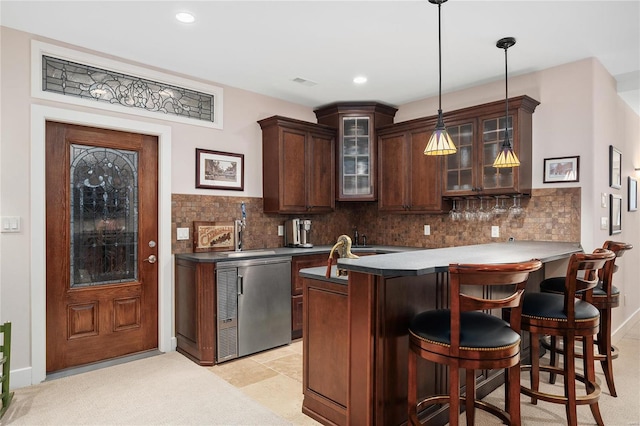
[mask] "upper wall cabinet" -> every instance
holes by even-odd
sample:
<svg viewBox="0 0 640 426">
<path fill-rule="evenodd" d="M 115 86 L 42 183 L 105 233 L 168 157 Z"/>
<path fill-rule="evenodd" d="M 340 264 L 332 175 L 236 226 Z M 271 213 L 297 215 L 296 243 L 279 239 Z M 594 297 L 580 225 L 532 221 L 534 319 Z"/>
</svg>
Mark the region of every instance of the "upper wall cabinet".
<svg viewBox="0 0 640 426">
<path fill-rule="evenodd" d="M 532 115 L 539 102 L 527 96 L 520 96 L 509 99 L 509 117 L 505 125 L 505 101 L 503 100 L 454 111 L 444 114 L 444 119 L 447 129 L 458 149 L 457 153 L 444 157 L 443 196 L 497 195 L 518 193 L 530 194 L 532 182 Z M 508 128 L 512 145 L 521 163 L 520 167 L 508 168 L 493 168 L 493 162 L 497 155 L 504 137 L 505 128 Z"/>
<path fill-rule="evenodd" d="M 338 201 L 376 201 L 377 191 L 376 128 L 393 123 L 393 119 L 397 109 L 388 105 L 372 102 L 341 102 L 328 105 L 315 110 L 318 123 L 338 128 L 338 138 L 336 156 L 337 171 L 336 188 L 336 193 Z"/>
<path fill-rule="evenodd" d="M 433 131 L 436 121 L 432 119 L 418 119 L 378 129 L 378 138 L 379 170 L 378 183 L 379 187 L 378 200 L 379 210 L 403 213 L 439 213 L 443 211 L 443 202 L 441 193 L 442 157 L 434 156 L 425 156 L 423 152 Z"/>
<path fill-rule="evenodd" d="M 274 116 L 258 122 L 262 128 L 263 150 L 263 209 L 265 213 L 303 214 L 332 212 L 335 207 L 335 129 L 331 127 L 278 116 Z"/>
</svg>

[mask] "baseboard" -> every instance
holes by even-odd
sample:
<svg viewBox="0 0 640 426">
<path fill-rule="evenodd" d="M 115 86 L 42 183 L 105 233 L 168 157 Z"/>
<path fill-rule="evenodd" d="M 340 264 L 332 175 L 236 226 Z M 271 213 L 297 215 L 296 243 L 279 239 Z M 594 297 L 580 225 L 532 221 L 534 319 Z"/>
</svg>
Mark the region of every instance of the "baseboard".
<svg viewBox="0 0 640 426">
<path fill-rule="evenodd" d="M 30 386 L 35 383 L 32 383 L 32 367 L 28 367 L 20 369 L 10 371 L 10 389 L 16 389 Z"/>
<path fill-rule="evenodd" d="M 628 318 L 614 331 L 612 333 L 612 343 L 615 345 L 619 343 L 619 342 L 630 329 L 635 326 L 638 321 L 640 321 L 640 307 Z"/>
</svg>

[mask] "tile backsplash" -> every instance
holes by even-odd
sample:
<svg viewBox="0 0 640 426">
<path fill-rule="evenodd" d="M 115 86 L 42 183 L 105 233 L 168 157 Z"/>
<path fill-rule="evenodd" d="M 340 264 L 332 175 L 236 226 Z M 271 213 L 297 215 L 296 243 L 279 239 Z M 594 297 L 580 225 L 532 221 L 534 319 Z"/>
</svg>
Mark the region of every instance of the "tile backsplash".
<svg viewBox="0 0 640 426">
<path fill-rule="evenodd" d="M 334 213 L 319 215 L 283 215 L 263 213 L 262 198 L 172 194 L 172 253 L 193 252 L 193 221 L 231 222 L 240 217 L 241 203 L 245 202 L 247 214 L 247 225 L 245 235 L 245 249 L 256 249 L 282 247 L 284 243 L 283 237 L 278 236 L 277 229 L 286 219 L 298 217 L 312 220 L 311 242 L 317 245 L 332 245 L 341 233 L 353 237 L 356 226 L 360 236 L 366 235 L 367 244 L 382 245 L 398 245 L 429 248 L 435 248 L 504 241 L 511 237 L 517 240 L 580 241 L 580 188 L 533 189 L 531 197 L 521 199 L 525 214 L 517 218 L 505 214 L 484 222 L 452 221 L 447 214 L 395 214 L 379 212 L 375 202 L 337 202 Z M 189 228 L 190 240 L 176 241 L 176 228 Z M 492 225 L 499 227 L 499 238 L 491 238 Z M 430 225 L 431 236 L 424 236 L 424 225 Z M 512 205 L 512 200 L 506 200 L 506 205 Z"/>
</svg>

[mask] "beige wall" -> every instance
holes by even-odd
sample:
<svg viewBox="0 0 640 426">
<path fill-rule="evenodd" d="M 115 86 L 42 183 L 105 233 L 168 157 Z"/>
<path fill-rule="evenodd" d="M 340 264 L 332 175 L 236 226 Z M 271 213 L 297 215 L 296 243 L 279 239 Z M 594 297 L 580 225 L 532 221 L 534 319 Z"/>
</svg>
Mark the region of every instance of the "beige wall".
<svg viewBox="0 0 640 426">
<path fill-rule="evenodd" d="M 581 182 L 571 185 L 582 187 L 582 213 L 581 236 L 585 250 L 591 250 L 609 237 L 607 232 L 599 230 L 599 217 L 607 215 L 607 210 L 599 207 L 600 192 L 609 193 L 607 173 L 608 144 L 612 143 L 623 151 L 623 190 L 614 190 L 624 197 L 623 233 L 616 235 L 615 239 L 633 243 L 637 249 L 622 260 L 621 279 L 618 283 L 626 297 L 626 305 L 616 310 L 613 327 L 619 327 L 640 308 L 640 290 L 633 279 L 640 274 L 640 262 L 634 261 L 640 254 L 640 212 L 626 213 L 626 179 L 640 163 L 640 119 L 616 94 L 614 81 L 596 60 L 585 60 L 535 73 L 510 78 L 510 97 L 525 93 L 541 102 L 534 115 L 534 188 L 554 187 L 542 184 L 542 158 L 570 155 L 581 155 Z M 0 38 L 1 66 L 0 73 L 0 215 L 21 216 L 23 231 L 16 234 L 0 234 L 0 321 L 11 320 L 14 324 L 14 334 L 12 370 L 26 371 L 32 366 L 30 294 L 30 277 L 33 266 L 29 259 L 31 238 L 30 209 L 30 106 L 37 104 L 122 118 L 127 115 L 30 98 L 30 35 L 1 27 Z M 245 191 L 231 194 L 240 197 L 261 197 L 261 137 L 257 120 L 276 114 L 315 122 L 312 109 L 237 89 L 224 86 L 224 131 L 144 118 L 135 120 L 170 126 L 172 135 L 171 172 L 171 193 L 179 194 L 231 195 L 226 191 L 197 190 L 194 185 L 196 147 L 245 154 Z M 504 82 L 496 82 L 458 92 L 445 94 L 443 98 L 443 109 L 450 110 L 504 98 Z M 396 122 L 436 113 L 437 98 L 400 106 Z"/>
</svg>

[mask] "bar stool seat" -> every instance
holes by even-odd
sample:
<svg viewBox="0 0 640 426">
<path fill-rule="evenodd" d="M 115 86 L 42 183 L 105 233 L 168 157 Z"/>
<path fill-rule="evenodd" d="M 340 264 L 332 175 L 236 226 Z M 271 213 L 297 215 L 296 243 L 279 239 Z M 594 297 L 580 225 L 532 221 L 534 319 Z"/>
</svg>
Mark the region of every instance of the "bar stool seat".
<svg viewBox="0 0 640 426">
<path fill-rule="evenodd" d="M 418 411 L 428 405 L 449 403 L 449 425 L 454 426 L 458 424 L 461 406 L 465 406 L 467 425 L 474 425 L 474 408 L 481 409 L 498 417 L 506 424 L 520 425 L 520 314 L 522 297 L 530 272 L 540 269 L 542 265 L 538 259 L 522 263 L 481 265 L 449 264 L 449 280 L 450 308 L 433 310 L 418 313 L 410 322 L 409 332 L 408 387 L 408 424 L 419 425 Z M 417 367 L 418 357 L 432 362 L 449 365 L 449 393 L 444 395 L 430 395 L 418 401 L 418 386 Z M 475 369 L 505 369 L 505 409 L 476 399 Z M 482 311 L 509 308 L 514 312 L 509 322 Z M 483 297 L 463 293 L 472 286 L 503 286 L 498 290 L 478 291 Z M 465 396 L 460 397 L 459 368 L 466 369 Z"/>
<path fill-rule="evenodd" d="M 611 268 L 605 268 L 600 275 L 598 285 L 594 287 L 590 303 L 600 311 L 600 327 L 594 343 L 598 346 L 598 353 L 594 354 L 594 359 L 600 362 L 610 394 L 617 398 L 617 393 L 614 381 L 612 360 L 618 358 L 619 350 L 612 344 L 611 327 L 611 309 L 619 306 L 620 300 L 620 291 L 613 283 L 613 275 L 617 270 L 618 266 L 614 263 Z M 560 294 L 564 293 L 565 283 L 565 277 L 552 277 L 542 281 L 539 288 L 543 292 Z M 550 351 L 550 361 L 552 365 L 557 365 L 557 354 L 564 354 L 563 348 L 558 346 L 556 340 L 552 335 L 549 342 L 543 340 L 541 345 Z M 603 248 L 613 251 L 616 256 L 614 262 L 627 251 L 634 247 L 630 244 L 612 241 L 605 241 Z M 583 298 L 585 292 L 577 290 L 576 297 Z M 555 383 L 555 376 L 552 372 L 550 376 L 550 383 Z M 575 357 L 583 358 L 582 352 L 576 352 Z"/>
<path fill-rule="evenodd" d="M 531 334 L 530 351 L 531 365 L 521 365 L 522 371 L 530 371 L 530 387 L 521 386 L 521 392 L 531 398 L 531 403 L 536 405 L 538 399 L 549 402 L 565 405 L 568 425 L 577 426 L 577 405 L 588 405 L 598 425 L 604 425 L 599 408 L 598 402 L 601 391 L 595 379 L 593 340 L 599 329 L 600 315 L 599 310 L 589 302 L 594 288 L 598 282 L 597 272 L 614 261 L 615 255 L 611 250 L 597 249 L 592 254 L 576 253 L 571 256 L 564 281 L 565 290 L 562 294 L 548 293 L 527 293 L 524 297 L 522 309 L 522 330 Z M 562 338 L 565 355 L 565 361 L 562 368 L 552 365 L 540 366 L 540 337 L 546 335 Z M 564 376 L 564 394 L 560 396 L 539 391 L 539 371 L 545 371 Z M 577 374 L 575 367 L 575 356 L 574 342 L 576 338 L 582 339 L 584 351 L 583 363 L 584 375 Z M 586 394 L 578 396 L 576 392 L 576 381 L 584 382 Z M 577 290 L 585 293 L 585 300 L 574 297 Z"/>
</svg>

